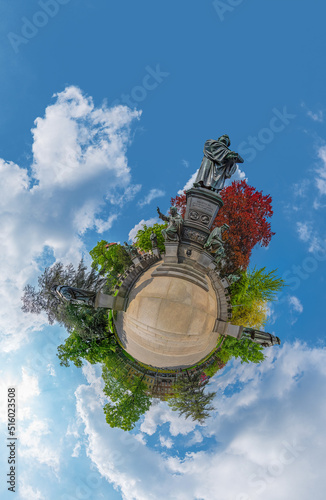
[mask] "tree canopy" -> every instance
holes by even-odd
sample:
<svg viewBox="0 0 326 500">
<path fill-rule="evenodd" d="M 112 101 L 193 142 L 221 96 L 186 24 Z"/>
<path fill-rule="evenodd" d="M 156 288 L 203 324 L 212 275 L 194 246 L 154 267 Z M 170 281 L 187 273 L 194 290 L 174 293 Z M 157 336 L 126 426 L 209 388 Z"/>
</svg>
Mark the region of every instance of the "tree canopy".
<svg viewBox="0 0 326 500">
<path fill-rule="evenodd" d="M 191 374 L 187 371 L 185 375 L 178 377 L 173 387 L 173 393 L 168 400 L 168 404 L 173 411 L 178 411 L 180 415 L 184 415 L 186 417 L 203 424 L 206 418 L 210 416 L 210 411 L 214 410 L 214 407 L 210 404 L 216 394 L 215 392 L 205 393 L 204 390 L 209 380 L 203 380 L 202 374 L 197 372 Z"/>
<path fill-rule="evenodd" d="M 279 291 L 286 285 L 283 279 L 276 276 L 276 269 L 266 273 L 266 268 L 264 267 L 260 269 L 253 268 L 252 270 L 247 270 L 241 273 L 239 280 L 230 286 L 232 304 L 250 305 L 252 302 L 257 301 L 267 302 L 275 299 L 278 291 Z"/>
<path fill-rule="evenodd" d="M 108 289 L 112 288 L 119 280 L 118 276 L 124 273 L 124 272 L 132 263 L 131 259 L 124 246 L 117 244 L 111 244 L 104 240 L 101 240 L 90 252 L 92 259 L 92 267 L 102 275 L 103 275 L 107 278 L 106 287 Z"/>
<path fill-rule="evenodd" d="M 102 375 L 105 385 L 103 391 L 111 400 L 103 407 L 107 423 L 112 427 L 118 427 L 126 431 L 132 430 L 138 420 L 150 407 L 151 403 L 151 399 L 146 393 L 147 385 L 142 381 L 143 377 L 134 376 L 130 377 L 126 376 L 122 377 L 111 371 L 104 364 Z M 121 369 L 125 371 L 123 367 Z"/>
<path fill-rule="evenodd" d="M 152 243 L 150 239 L 150 234 L 151 236 L 152 231 L 156 234 L 157 238 L 158 247 L 161 253 L 165 252 L 164 238 L 162 234 L 162 229 L 166 228 L 168 224 L 160 224 L 156 223 L 152 226 L 144 225 L 142 229 L 138 230 L 135 242 L 135 246 L 146 252 L 152 249 Z"/>
<path fill-rule="evenodd" d="M 83 361 L 86 360 L 92 364 L 104 361 L 109 355 L 110 351 L 116 351 L 116 344 L 112 337 L 107 337 L 99 339 L 94 338 L 90 339 L 81 338 L 74 330 L 65 341 L 64 344 L 58 345 L 58 357 L 62 366 L 69 366 L 72 361 L 76 367 L 80 367 L 83 365 Z"/>
<path fill-rule="evenodd" d="M 263 352 L 263 348 L 261 345 L 254 342 L 249 339 L 242 339 L 238 340 L 235 338 L 228 336 L 225 340 L 221 349 L 219 355 L 222 359 L 226 360 L 231 357 L 240 358 L 242 364 L 243 362 L 250 363 L 248 362 L 258 363 L 262 362 L 265 358 Z"/>
<path fill-rule="evenodd" d="M 87 273 L 87 268 L 81 259 L 76 270 L 72 264 L 64 266 L 61 262 L 54 263 L 51 267 L 47 267 L 44 271 L 38 278 L 38 291 L 34 286 L 26 285 L 24 289 L 24 294 L 22 298 L 23 303 L 22 308 L 23 312 L 38 314 L 45 312 L 49 323 L 52 324 L 56 321 L 68 329 L 72 326 L 67 316 L 67 304 L 63 303 L 51 290 L 54 285 L 65 285 L 78 288 L 82 288 L 86 290 L 99 291 L 105 280 L 93 269 Z"/>
<path fill-rule="evenodd" d="M 241 272 L 239 280 L 230 287 L 231 302 L 233 306 L 232 319 L 232 324 L 247 326 L 253 328 L 261 329 L 267 323 L 267 311 L 268 313 L 267 303 L 275 299 L 277 292 L 281 290 L 285 285 L 284 280 L 276 275 L 276 270 L 267 272 L 265 267 L 260 269 L 255 268 Z"/>
<path fill-rule="evenodd" d="M 273 213 L 271 203 L 271 197 L 268 195 L 264 195 L 253 187 L 248 185 L 246 181 L 234 181 L 231 185 L 226 187 L 220 192 L 224 205 L 219 211 L 212 227 L 220 226 L 225 223 L 230 227 L 229 233 L 225 242 L 225 247 L 227 258 L 227 272 L 231 273 L 240 269 L 245 270 L 248 266 L 250 257 L 253 249 L 257 244 L 263 246 L 268 246 L 273 234 L 270 223 L 266 220 L 271 217 Z M 186 196 L 182 195 L 171 199 L 171 203 L 178 207 L 182 215 L 184 216 L 186 205 Z"/>
</svg>

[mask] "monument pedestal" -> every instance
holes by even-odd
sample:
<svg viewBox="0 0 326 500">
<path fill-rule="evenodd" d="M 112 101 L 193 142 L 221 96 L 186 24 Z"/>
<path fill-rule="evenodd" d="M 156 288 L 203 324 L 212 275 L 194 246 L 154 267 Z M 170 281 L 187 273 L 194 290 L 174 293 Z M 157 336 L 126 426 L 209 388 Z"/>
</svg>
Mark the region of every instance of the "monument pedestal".
<svg viewBox="0 0 326 500">
<path fill-rule="evenodd" d="M 104 294 L 102 292 L 98 292 L 96 295 L 95 302 L 95 309 L 99 308 L 100 307 L 111 309 L 115 308 L 114 307 L 115 300 L 115 296 Z"/>
<path fill-rule="evenodd" d="M 221 335 L 226 336 L 230 336 L 239 340 L 241 338 L 244 326 L 235 325 L 221 320 L 216 320 L 215 326 L 214 327 L 214 331 L 218 332 Z"/>
<path fill-rule="evenodd" d="M 108 295 L 109 294 L 104 294 L 101 292 L 96 293 L 94 308 L 96 309 L 100 307 L 109 309 L 120 310 L 124 310 L 124 299 L 123 297 Z"/>
<path fill-rule="evenodd" d="M 159 249 L 156 247 L 157 248 L 153 248 L 152 251 L 153 255 L 154 255 L 159 259 L 161 259 L 161 257 Z"/>
<path fill-rule="evenodd" d="M 164 262 L 169 263 L 178 263 L 178 253 L 179 241 L 174 242 L 166 241 L 165 242 L 165 251 Z"/>
<path fill-rule="evenodd" d="M 186 192 L 187 201 L 186 210 L 184 221 L 184 226 L 196 228 L 209 233 L 212 225 L 220 208 L 223 206 L 223 199 L 215 192 L 204 188 L 200 188 L 192 188 Z"/>
<path fill-rule="evenodd" d="M 141 261 L 139 257 L 137 256 L 133 257 L 132 256 L 132 261 L 135 266 L 139 265 Z"/>
</svg>

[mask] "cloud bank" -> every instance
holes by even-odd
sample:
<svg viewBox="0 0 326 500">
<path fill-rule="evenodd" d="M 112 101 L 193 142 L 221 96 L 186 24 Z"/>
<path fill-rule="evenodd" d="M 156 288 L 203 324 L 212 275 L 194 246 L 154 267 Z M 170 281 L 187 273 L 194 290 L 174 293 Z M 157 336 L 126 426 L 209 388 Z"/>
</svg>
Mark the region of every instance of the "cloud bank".
<svg viewBox="0 0 326 500">
<path fill-rule="evenodd" d="M 91 97 L 85 96 L 79 88 L 71 86 L 54 96 L 54 103 L 47 107 L 43 117 L 36 118 L 33 130 L 32 162 L 28 170 L 12 162 L 0 158 L 0 172 L 2 180 L 0 188 L 0 243 L 1 247 L 0 258 L 1 271 L 0 284 L 0 298 L 2 305 L 0 316 L 0 327 L 2 334 L 0 341 L 0 350 L 7 352 L 19 347 L 29 330 L 41 328 L 45 319 L 22 314 L 20 310 L 20 298 L 23 286 L 35 278 L 38 273 L 41 260 L 47 258 L 52 262 L 56 259 L 66 262 L 77 262 L 84 250 L 82 236 L 88 230 L 94 229 L 101 233 L 110 229 L 116 218 L 118 208 L 113 206 L 116 198 L 130 200 L 139 190 L 141 186 L 133 186 L 126 154 L 130 140 L 132 123 L 140 117 L 141 112 L 122 106 L 111 108 L 95 106 Z"/>
<path fill-rule="evenodd" d="M 88 442 L 86 451 L 104 478 L 121 489 L 124 500 L 154 500 L 164 498 L 176 500 L 254 500 L 262 498 L 266 500 L 289 500 L 323 499 L 326 482 L 323 467 L 326 456 L 326 437 L 323 431 L 326 409 L 326 349 L 309 348 L 299 342 L 268 350 L 269 358 L 260 366 L 235 363 L 233 369 L 224 370 L 220 376 L 213 378 L 212 389 L 218 390 L 215 402 L 216 411 L 203 428 L 179 417 L 163 403 L 152 406 L 141 425 L 142 435 L 156 436 L 164 449 L 146 445 L 146 441 L 116 429 L 108 428 L 101 409 L 101 389 L 92 367 L 88 367 L 85 373 L 89 384 L 80 385 L 76 392 L 78 417 L 83 421 Z M 199 446 L 198 451 L 179 448 L 178 454 L 173 452 L 172 442 L 180 435 L 188 436 L 192 446 Z M 210 446 L 205 449 L 200 444 L 203 438 L 209 438 Z M 163 428 L 163 424 L 169 424 L 170 430 Z"/>
</svg>

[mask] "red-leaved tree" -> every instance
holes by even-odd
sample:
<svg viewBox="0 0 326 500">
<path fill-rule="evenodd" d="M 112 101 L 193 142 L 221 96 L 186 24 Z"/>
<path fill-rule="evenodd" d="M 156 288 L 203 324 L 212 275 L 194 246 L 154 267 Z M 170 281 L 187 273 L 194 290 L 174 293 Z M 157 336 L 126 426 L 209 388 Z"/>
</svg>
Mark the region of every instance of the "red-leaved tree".
<svg viewBox="0 0 326 500">
<path fill-rule="evenodd" d="M 224 205 L 220 210 L 212 226 L 212 229 L 225 223 L 229 225 L 230 231 L 224 233 L 225 240 L 225 248 L 228 262 L 226 271 L 230 273 L 247 268 L 252 251 L 255 245 L 268 246 L 272 236 L 271 226 L 267 219 L 271 217 L 273 213 L 271 203 L 272 200 L 270 195 L 264 195 L 253 187 L 248 185 L 245 180 L 240 181 L 234 181 L 230 186 L 226 187 L 220 192 Z M 186 207 L 186 194 L 171 198 L 171 203 L 179 209 L 180 213 L 184 216 Z"/>
</svg>

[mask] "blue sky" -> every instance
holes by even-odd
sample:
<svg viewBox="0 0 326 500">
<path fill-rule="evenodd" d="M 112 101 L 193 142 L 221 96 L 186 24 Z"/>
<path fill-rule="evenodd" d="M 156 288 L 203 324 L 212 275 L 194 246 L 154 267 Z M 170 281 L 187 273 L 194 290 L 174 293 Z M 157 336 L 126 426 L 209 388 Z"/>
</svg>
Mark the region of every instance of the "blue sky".
<svg viewBox="0 0 326 500">
<path fill-rule="evenodd" d="M 325 420 L 325 331 L 324 322 L 326 247 L 325 224 L 326 191 L 325 90 L 325 6 L 304 1 L 266 2 L 251 0 L 153 2 L 70 0 L 0 2 L 1 63 L 0 86 L 0 211 L 1 279 L 0 338 L 1 407 L 0 420 L 1 498 L 11 498 L 4 482 L 7 469 L 5 394 L 8 387 L 17 386 L 19 434 L 18 499 L 47 500 L 94 498 L 153 500 L 162 498 L 186 500 L 324 499 L 325 436 L 320 432 Z M 163 402 L 152 407 L 131 434 L 107 427 L 102 410 L 104 402 L 99 367 L 60 368 L 55 350 L 65 337 L 63 329 L 47 326 L 45 318 L 23 315 L 19 308 L 22 289 L 27 282 L 35 284 L 38 274 L 56 259 L 75 263 L 101 239 L 123 242 L 134 234 L 141 221 L 156 220 L 156 206 L 167 212 L 171 197 L 184 188 L 199 167 L 205 140 L 228 133 L 232 148 L 246 160 L 237 175 L 273 198 L 272 230 L 276 233 L 267 249 L 261 247 L 253 252 L 252 265 L 274 269 L 288 281 L 288 287 L 271 307 L 268 330 L 282 338 L 282 347 L 270 349 L 268 360 L 259 367 L 233 363 L 212 380 L 211 387 L 217 390 L 216 411 L 203 427 L 177 417 Z"/>
</svg>

